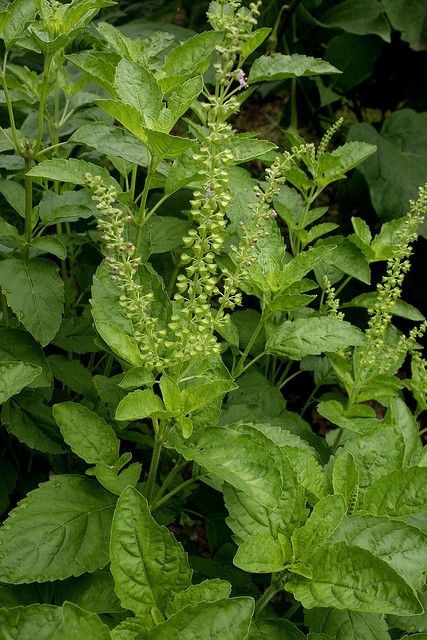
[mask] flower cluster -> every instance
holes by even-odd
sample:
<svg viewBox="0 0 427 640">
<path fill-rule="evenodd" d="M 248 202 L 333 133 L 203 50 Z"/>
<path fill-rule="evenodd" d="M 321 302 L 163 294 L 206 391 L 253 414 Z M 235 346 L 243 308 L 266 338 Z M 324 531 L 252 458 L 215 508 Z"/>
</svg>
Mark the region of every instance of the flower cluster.
<svg viewBox="0 0 427 640">
<path fill-rule="evenodd" d="M 227 85 L 231 79 L 237 80 L 241 86 L 246 86 L 246 80 L 243 71 L 239 68 L 231 72 L 239 61 L 241 56 L 242 46 L 249 39 L 252 29 L 257 25 L 257 19 L 260 14 L 259 8 L 262 0 L 250 3 L 249 8 L 242 7 L 240 0 L 220 0 L 211 4 L 207 16 L 213 29 L 224 33 L 224 41 L 217 49 L 221 56 L 221 61 L 217 63 L 215 67 L 220 85 Z"/>
<path fill-rule="evenodd" d="M 257 247 L 259 241 L 263 238 L 268 237 L 269 232 L 266 228 L 268 221 L 277 217 L 277 213 L 271 206 L 273 199 L 280 193 L 280 185 L 285 182 L 287 173 L 291 166 L 294 157 L 286 151 L 282 156 L 276 157 L 275 162 L 265 171 L 266 185 L 264 192 L 258 185 L 255 187 L 256 201 L 255 205 L 248 205 L 252 212 L 248 223 L 240 221 L 239 227 L 240 237 L 239 246 L 231 245 L 234 268 L 232 272 L 226 272 L 223 284 L 223 292 L 219 299 L 220 308 L 215 320 L 216 326 L 221 328 L 228 320 L 228 316 L 222 315 L 225 309 L 233 310 L 235 306 L 241 304 L 241 294 L 239 290 L 247 279 L 249 275 L 249 269 L 256 262 L 258 254 Z"/>
<path fill-rule="evenodd" d="M 120 292 L 119 299 L 119 304 L 131 322 L 134 330 L 134 336 L 144 362 L 151 367 L 160 370 L 164 363 L 164 358 L 160 357 L 159 351 L 166 334 L 165 330 L 156 330 L 156 319 L 150 315 L 150 306 L 153 300 L 153 292 L 144 293 L 143 288 L 138 281 L 138 268 L 141 262 L 140 257 L 135 255 L 135 247 L 133 243 L 125 240 L 125 225 L 133 220 L 132 216 L 128 216 L 119 208 L 115 206 L 117 195 L 115 188 L 104 185 L 100 176 L 93 176 L 87 172 L 85 177 L 87 185 L 92 192 L 92 197 L 99 212 L 97 229 L 101 232 L 101 238 L 106 256 L 105 260 L 111 272 L 111 281 L 115 283 Z"/>
<path fill-rule="evenodd" d="M 214 335 L 218 314 L 212 306 L 211 299 L 221 295 L 218 284 L 220 278 L 216 258 L 223 246 L 227 224 L 226 212 L 230 203 L 228 168 L 233 164 L 234 156 L 229 143 L 233 135 L 233 131 L 226 118 L 237 107 L 235 92 L 247 86 L 243 69 L 235 68 L 242 46 L 256 23 L 256 16 L 260 14 L 255 3 L 250 9 L 242 8 L 239 0 L 231 0 L 231 2 L 213 2 L 207 15 L 214 29 L 223 31 L 225 35 L 222 46 L 218 47 L 219 59 L 214 66 L 216 73 L 216 89 L 201 106 L 206 112 L 206 122 L 209 132 L 194 157 L 202 177 L 202 186 L 194 192 L 191 202 L 191 216 L 195 225 L 183 239 L 185 249 L 180 259 L 185 271 L 178 275 L 174 298 L 176 305 L 169 327 L 176 339 L 170 338 L 166 343 L 167 348 L 174 350 L 176 360 L 184 361 L 203 353 L 219 354 L 220 347 Z M 229 91 L 234 81 L 238 82 L 237 89 Z"/>
<path fill-rule="evenodd" d="M 325 275 L 323 279 L 324 285 L 324 292 L 326 295 L 326 305 L 328 309 L 328 315 L 335 317 L 343 321 L 345 315 L 339 311 L 340 304 L 339 300 L 336 295 L 335 289 L 332 285 L 328 277 Z"/>
<path fill-rule="evenodd" d="M 317 151 L 317 158 L 324 154 L 331 140 L 341 127 L 345 118 L 341 117 L 325 132 L 319 144 Z"/>
<path fill-rule="evenodd" d="M 420 188 L 417 201 L 410 201 L 410 209 L 401 228 L 396 234 L 396 241 L 393 256 L 388 260 L 386 273 L 377 287 L 378 295 L 374 306 L 368 310 L 370 317 L 367 329 L 365 333 L 367 344 L 364 361 L 365 366 L 373 366 L 381 355 L 381 351 L 385 346 L 385 332 L 391 321 L 393 308 L 401 295 L 403 282 L 406 274 L 410 268 L 410 257 L 412 253 L 411 243 L 417 239 L 417 229 L 423 221 L 427 206 L 427 186 Z"/>
</svg>

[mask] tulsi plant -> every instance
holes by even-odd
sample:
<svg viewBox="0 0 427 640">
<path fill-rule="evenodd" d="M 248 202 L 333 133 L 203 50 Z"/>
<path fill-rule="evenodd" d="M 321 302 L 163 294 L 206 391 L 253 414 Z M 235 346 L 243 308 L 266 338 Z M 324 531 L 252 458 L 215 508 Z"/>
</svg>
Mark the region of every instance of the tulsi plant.
<svg viewBox="0 0 427 640">
<path fill-rule="evenodd" d="M 427 369 L 420 342 L 427 327 L 421 312 L 400 298 L 414 243 L 427 208 L 427 187 L 421 187 L 406 216 L 385 224 L 374 237 L 362 217 L 352 217 L 353 233 L 346 238 L 328 216 L 328 188 L 376 151 L 370 143 L 349 142 L 333 148 L 341 121 L 328 130 L 317 146 L 292 134 L 288 150 L 233 129 L 234 118 L 249 95 L 264 81 L 338 73 L 329 63 L 302 55 L 255 55 L 271 30 L 257 27 L 260 3 L 243 6 L 239 0 L 212 1 L 207 16 L 212 29 L 181 42 L 162 30 L 140 40 L 99 19 L 99 10 L 114 4 L 109 0 L 13 0 L 0 14 L 3 43 L 2 100 L 9 121 L 0 131 L 4 217 L 0 219 L 1 261 L 0 391 L 3 451 L 0 473 L 0 638 L 127 640 L 228 640 L 360 638 L 382 640 L 426 635 L 424 573 L 427 569 L 426 460 L 418 419 L 427 408 Z M 200 519 L 206 559 L 185 534 Z M 323 420 L 328 432 L 324 438 L 310 426 L 311 414 Z M 377 285 L 371 284 L 371 266 L 379 262 L 384 274 Z M 413 323 L 405 333 L 394 324 L 396 315 Z M 311 386 L 291 382 L 310 379 Z"/>
</svg>

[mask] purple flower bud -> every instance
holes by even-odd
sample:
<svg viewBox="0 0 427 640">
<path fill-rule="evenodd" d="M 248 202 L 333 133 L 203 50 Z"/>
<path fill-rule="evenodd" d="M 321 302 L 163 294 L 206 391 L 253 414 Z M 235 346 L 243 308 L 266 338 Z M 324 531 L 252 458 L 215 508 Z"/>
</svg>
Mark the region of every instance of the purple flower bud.
<svg viewBox="0 0 427 640">
<path fill-rule="evenodd" d="M 115 282 L 116 280 L 117 282 L 117 276 L 113 275 L 111 277 L 111 281 Z"/>
<path fill-rule="evenodd" d="M 240 87 L 245 87 L 247 86 L 246 77 L 244 72 L 241 68 L 237 73 L 237 77 L 236 78 L 239 83 Z"/>
<path fill-rule="evenodd" d="M 213 189 L 212 191 L 211 187 L 208 187 L 205 191 L 205 196 L 209 198 L 213 196 L 214 194 Z"/>
</svg>

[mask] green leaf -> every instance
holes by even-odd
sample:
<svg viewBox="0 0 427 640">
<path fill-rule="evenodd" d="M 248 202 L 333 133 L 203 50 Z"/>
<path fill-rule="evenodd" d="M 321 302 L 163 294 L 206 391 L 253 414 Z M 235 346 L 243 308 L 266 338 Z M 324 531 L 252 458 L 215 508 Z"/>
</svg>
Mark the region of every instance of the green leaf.
<svg viewBox="0 0 427 640">
<path fill-rule="evenodd" d="M 88 193 L 82 190 L 78 191 L 68 191 L 61 194 L 57 194 L 52 192 L 45 192 L 39 204 L 39 215 L 44 225 L 54 225 L 64 222 L 73 222 L 82 218 L 86 219 L 94 215 L 93 203 Z"/>
<path fill-rule="evenodd" d="M 211 55 L 217 46 L 223 39 L 223 34 L 212 31 L 208 31 L 197 35 L 187 40 L 171 51 L 166 57 L 164 66 L 157 75 L 157 79 L 163 90 L 166 93 L 189 78 L 204 73 L 208 68 Z"/>
<path fill-rule="evenodd" d="M 390 640 L 387 623 L 382 615 L 367 613 L 360 613 L 352 611 L 321 608 L 323 609 L 316 609 L 306 610 L 305 615 L 305 623 L 311 632 L 324 633 L 337 640 Z"/>
<path fill-rule="evenodd" d="M 91 304 L 91 310 L 96 329 L 102 338 L 116 355 L 134 367 L 142 366 L 142 358 L 134 337 L 134 331 L 132 323 L 123 311 L 119 303 L 120 292 L 111 279 L 111 272 L 104 261 L 98 268 L 93 280 Z"/>
<path fill-rule="evenodd" d="M 299 360 L 308 355 L 319 355 L 329 351 L 334 352 L 355 345 L 362 344 L 364 340 L 362 332 L 348 322 L 332 317 L 327 316 L 318 318 L 314 317 L 298 319 L 294 321 L 285 321 L 271 332 L 266 347 L 267 352 L 277 355 L 285 356 L 294 360 Z"/>
<path fill-rule="evenodd" d="M 90 162 L 73 158 L 70 159 L 57 159 L 47 160 L 32 168 L 27 174 L 34 177 L 45 178 L 53 181 L 56 180 L 73 184 L 82 185 L 86 185 L 86 174 L 89 173 L 95 176 L 100 176 L 105 186 L 113 186 L 120 194 L 121 188 L 114 178 L 112 178 L 107 170 Z"/>
<path fill-rule="evenodd" d="M 166 158 L 175 158 L 185 153 L 188 149 L 193 148 L 197 145 L 197 141 L 190 139 L 177 136 L 173 136 L 163 132 L 145 129 L 144 134 L 148 145 L 156 156 L 161 159 Z"/>
<path fill-rule="evenodd" d="M 162 415 L 166 409 L 160 397 L 155 394 L 152 390 L 148 389 L 146 390 L 136 390 L 130 393 L 122 399 L 117 408 L 115 418 L 118 420 L 140 420 L 150 416 L 158 417 L 159 411 Z"/>
<path fill-rule="evenodd" d="M 91 640 L 111 640 L 111 635 L 108 626 L 104 624 L 96 613 L 89 612 L 70 602 L 65 602 L 62 608 L 62 615 L 63 621 L 62 626 L 55 635 L 55 640 L 80 640 L 83 638 L 91 638 Z"/>
<path fill-rule="evenodd" d="M 123 377 L 119 384 L 120 387 L 124 389 L 133 389 L 138 388 L 144 386 L 153 386 L 155 379 L 152 373 L 148 369 L 141 367 L 135 367 L 125 372 Z"/>
<path fill-rule="evenodd" d="M 370 271 L 368 263 L 362 252 L 348 239 L 341 236 L 332 236 L 332 237 L 320 240 L 316 243 L 315 247 L 326 249 L 328 246 L 331 250 L 327 253 L 323 259 L 326 263 L 338 269 L 344 273 L 367 284 L 370 284 Z"/>
<path fill-rule="evenodd" d="M 107 322 L 99 321 L 95 321 L 95 326 L 98 333 L 114 354 L 126 362 L 133 366 L 139 366 L 143 362 L 141 354 L 137 346 L 130 336 L 119 327 Z"/>
<path fill-rule="evenodd" d="M 353 455 L 349 452 L 345 451 L 334 461 L 332 481 L 334 492 L 343 496 L 346 506 L 348 507 L 357 499 L 359 482 L 359 475 Z"/>
<path fill-rule="evenodd" d="M 389 616 L 388 619 L 390 627 L 401 629 L 411 632 L 427 632 L 427 592 L 419 593 L 419 598 L 424 608 L 424 612 L 422 615 L 410 616 Z"/>
<path fill-rule="evenodd" d="M 149 231 L 151 243 L 150 250 L 152 255 L 166 252 L 176 248 L 182 245 L 182 239 L 187 233 L 190 227 L 188 221 L 182 219 L 169 216 L 159 216 L 155 215 L 147 223 Z"/>
<path fill-rule="evenodd" d="M 219 427 L 207 427 L 190 440 L 184 443 L 174 436 L 169 439 L 172 446 L 188 460 L 193 460 L 221 479 L 247 494 L 251 499 L 266 507 L 274 509 L 278 503 L 281 495 L 281 471 L 276 462 L 274 449 L 268 439 L 248 425 L 244 425 L 244 431 L 236 431 L 231 424 L 227 428 Z"/>
<path fill-rule="evenodd" d="M 153 74 L 142 66 L 126 60 L 121 60 L 117 66 L 115 78 L 115 86 L 118 96 L 123 102 L 132 106 L 142 114 L 145 123 L 150 129 L 157 123 L 162 107 L 162 92 Z"/>
<path fill-rule="evenodd" d="M 313 76 L 327 74 L 340 73 L 340 71 L 328 63 L 320 59 L 297 54 L 289 55 L 285 55 L 278 53 L 267 56 L 262 56 L 257 59 L 252 66 L 248 79 L 248 83 L 257 83 L 263 81 L 283 80 L 289 78 Z"/>
<path fill-rule="evenodd" d="M 64 356 L 57 354 L 48 356 L 48 362 L 55 378 L 74 391 L 86 397 L 94 400 L 96 396 L 95 388 L 93 383 L 93 379 L 89 371 L 80 361 L 73 359 L 68 359 Z"/>
<path fill-rule="evenodd" d="M 114 82 L 116 67 L 121 58 L 118 55 L 110 52 L 90 51 L 86 51 L 65 56 L 78 68 L 89 76 L 93 80 L 109 92 L 114 94 Z"/>
<path fill-rule="evenodd" d="M 357 166 L 370 156 L 376 153 L 376 146 L 368 143 L 353 141 L 340 146 L 330 153 L 326 152 L 322 154 L 319 160 L 319 167 L 325 178 L 329 181 L 341 179 L 346 173 Z"/>
<path fill-rule="evenodd" d="M 254 608 L 253 599 L 248 597 L 240 597 L 216 601 L 212 603 L 206 603 L 189 606 L 172 616 L 168 620 L 143 634 L 144 640 L 192 640 L 198 637 L 204 640 L 214 640 L 221 638 L 221 640 L 246 640 L 250 623 Z"/>
<path fill-rule="evenodd" d="M 77 26 L 86 18 L 89 12 L 90 18 L 94 17 L 100 8 L 114 6 L 115 3 L 111 0 L 72 0 L 74 1 L 59 8 L 59 13 L 61 24 L 61 30 L 66 32 Z"/>
<path fill-rule="evenodd" d="M 33 238 L 30 244 L 32 250 L 30 253 L 30 257 L 37 256 L 41 254 L 50 253 L 56 256 L 61 260 L 65 260 L 67 256 L 67 249 L 63 242 L 60 239 L 53 236 L 46 236 L 44 237 Z"/>
<path fill-rule="evenodd" d="M 425 319 L 423 314 L 414 306 L 402 300 L 397 300 L 390 311 L 392 315 L 420 322 Z M 376 303 L 378 293 L 374 292 L 369 292 L 358 295 L 349 302 L 343 304 L 342 307 L 355 307 L 368 309 L 373 308 Z"/>
<path fill-rule="evenodd" d="M 330 495 L 321 499 L 314 507 L 306 523 L 300 528 L 295 530 L 292 536 L 292 543 L 295 559 L 305 561 L 323 545 L 327 543 L 329 538 L 342 520 L 346 511 L 344 500 L 342 495 Z"/>
<path fill-rule="evenodd" d="M 115 495 L 120 496 L 126 487 L 129 486 L 135 487 L 138 483 L 140 479 L 142 469 L 142 465 L 139 463 L 134 463 L 119 472 L 117 468 L 121 464 L 119 460 L 112 469 L 109 464 L 97 464 L 94 469 L 93 472 L 98 481 L 102 486 Z M 125 465 L 132 455 L 124 453 L 121 457 L 121 459 L 125 459 Z"/>
<path fill-rule="evenodd" d="M 417 198 L 418 186 L 424 183 L 427 170 L 427 113 L 418 113 L 410 109 L 402 109 L 390 115 L 385 121 L 380 133 L 371 125 L 367 123 L 361 123 L 350 127 L 348 140 L 362 140 L 377 145 L 377 154 L 364 162 L 359 169 L 367 181 L 373 206 L 381 220 L 389 220 L 406 214 L 409 198 Z"/>
<path fill-rule="evenodd" d="M 348 32 L 360 35 L 375 34 L 379 36 L 387 42 L 390 42 L 390 27 L 384 12 L 383 6 L 376 0 L 344 0 L 331 8 L 321 18 L 323 25 L 332 28 L 340 28 Z"/>
<path fill-rule="evenodd" d="M 2 36 L 7 49 L 23 34 L 27 26 L 35 17 L 37 9 L 33 0 L 14 0 L 9 4 L 4 12 L 1 24 Z"/>
<path fill-rule="evenodd" d="M 266 507 L 257 502 L 244 490 L 235 488 L 225 483 L 223 490 L 225 503 L 230 516 L 225 520 L 233 532 L 236 540 L 239 544 L 250 540 L 255 536 L 269 536 L 276 540 L 280 533 L 289 538 L 295 528 L 300 526 L 306 521 L 306 514 L 304 490 L 298 483 L 296 475 L 289 461 L 283 456 L 281 467 L 281 494 L 276 508 Z"/>
<path fill-rule="evenodd" d="M 392 613 L 409 615 L 422 612 L 421 606 L 413 590 L 387 563 L 375 556 L 367 550 L 341 542 L 331 546 L 323 546 L 310 556 L 306 563 L 311 571 L 313 578 L 309 579 L 302 576 L 294 577 L 286 583 L 286 587 L 305 608 L 324 607 L 374 613 Z"/>
<path fill-rule="evenodd" d="M 30 606 L 17 606 L 13 608 L 0 608 L 0 627 L 2 640 L 36 640 L 55 640 L 58 627 L 60 627 L 62 620 L 62 613 L 60 608 L 44 604 L 33 604 Z"/>
<path fill-rule="evenodd" d="M 249 633 L 248 640 L 304 640 L 305 636 L 296 626 L 286 619 L 274 618 L 253 618 Z"/>
<path fill-rule="evenodd" d="M 18 396 L 9 401 L 3 408 L 2 413 L 2 420 L 7 429 L 7 431 L 31 449 L 54 455 L 63 454 L 66 450 L 62 438 L 53 418 L 51 408 L 46 405 L 38 392 L 29 390 L 23 392 Z"/>
<path fill-rule="evenodd" d="M 373 35 L 357 35 L 350 33 L 342 33 L 329 40 L 324 54 L 325 60 L 332 64 L 343 72 L 342 74 L 333 78 L 328 88 L 330 92 L 337 91 L 343 94 L 370 78 L 374 73 L 375 63 L 382 51 L 383 44 L 377 36 Z M 340 96 L 335 93 L 335 96 L 340 100 Z"/>
<path fill-rule="evenodd" d="M 410 584 L 415 588 L 421 589 L 424 583 L 424 573 L 427 569 L 427 535 L 418 529 L 405 523 L 391 520 L 385 517 L 352 515 L 344 520 L 332 536 L 334 540 L 342 541 L 368 550 L 386 562 L 393 568 Z"/>
<path fill-rule="evenodd" d="M 341 403 L 335 400 L 324 400 L 319 403 L 317 409 L 320 414 L 332 423 L 340 427 L 360 434 L 369 433 L 378 428 L 379 422 L 371 408 L 365 405 L 354 405 L 348 413 Z"/>
<path fill-rule="evenodd" d="M 405 453 L 404 437 L 399 426 L 384 421 L 377 426 L 375 431 L 352 438 L 344 444 L 344 450 L 351 453 L 356 463 L 359 473 L 360 478 L 359 483 L 362 492 L 380 477 L 402 467 L 404 461 Z"/>
<path fill-rule="evenodd" d="M 229 597 L 231 590 L 231 584 L 225 580 L 215 579 L 204 581 L 195 585 L 191 585 L 184 590 L 177 593 L 169 603 L 166 609 L 167 618 L 180 611 L 185 607 L 189 605 L 194 605 L 202 603 L 214 602 L 221 599 L 225 599 Z"/>
<path fill-rule="evenodd" d="M 131 610 L 138 615 L 150 614 L 152 608 L 155 607 L 164 612 L 167 605 L 177 593 L 187 588 L 191 583 L 192 572 L 188 564 L 187 555 L 180 544 L 166 528 L 158 525 L 152 517 L 145 498 L 133 488 L 128 487 L 119 498 L 113 520 L 110 545 L 111 569 L 116 585 L 116 591 L 121 601 L 122 606 Z"/>
<path fill-rule="evenodd" d="M 10 307 L 24 326 L 42 346 L 46 346 L 55 336 L 59 328 L 62 319 L 63 305 L 63 283 L 58 274 L 58 270 L 55 264 L 43 259 L 35 259 L 28 261 L 16 258 L 9 258 L 0 263 L 0 285 Z"/>
<path fill-rule="evenodd" d="M 389 410 L 386 415 L 386 419 L 392 423 L 395 429 L 401 433 L 404 444 L 403 462 L 401 466 L 409 466 L 413 458 L 421 448 L 419 433 L 419 427 L 417 421 L 408 407 L 402 399 L 398 398 L 394 398 L 390 401 Z"/>
<path fill-rule="evenodd" d="M 387 16 L 393 28 L 401 32 L 401 36 L 404 41 L 408 43 L 413 50 L 418 51 L 427 49 L 427 40 L 425 28 L 427 19 L 427 9 L 425 5 L 417 0 L 382 0 L 382 4 L 387 14 Z"/>
<path fill-rule="evenodd" d="M 69 141 L 87 145 L 108 156 L 116 156 L 133 163 L 143 166 L 149 166 L 149 156 L 147 147 L 124 129 L 119 127 L 110 127 L 100 122 L 86 125 L 74 132 Z"/>
<path fill-rule="evenodd" d="M 25 219 L 25 192 L 23 187 L 18 183 L 12 180 L 4 179 L 0 179 L 0 192 L 13 209 L 22 217 Z"/>
<path fill-rule="evenodd" d="M 90 464 L 114 464 L 119 456 L 119 442 L 113 429 L 98 415 L 84 406 L 73 402 L 65 402 L 53 406 L 53 414 L 64 438 L 75 454 Z"/>
<path fill-rule="evenodd" d="M 317 265 L 318 262 L 326 258 L 333 251 L 333 247 L 321 247 L 317 246 L 300 253 L 289 261 L 283 268 L 280 275 L 281 283 L 281 290 L 284 290 L 291 285 L 298 282 Z"/>
<path fill-rule="evenodd" d="M 55 584 L 55 602 L 60 603 L 66 601 L 71 602 L 88 611 L 99 614 L 110 614 L 123 612 L 117 596 L 114 591 L 114 582 L 110 571 L 96 571 L 92 573 L 87 573 L 75 578 L 71 578 L 62 581 Z"/>
<path fill-rule="evenodd" d="M 42 370 L 40 366 L 25 362 L 14 361 L 0 363 L 0 403 L 4 403 L 11 397 L 19 393 L 22 389 L 30 384 L 40 375 Z"/>
<path fill-rule="evenodd" d="M 379 478 L 367 489 L 363 502 L 363 510 L 368 513 L 374 515 L 383 515 L 401 519 L 413 514 L 417 514 L 423 511 L 427 510 L 427 496 L 425 490 L 427 479 L 427 467 L 407 467 L 392 472 Z"/>
<path fill-rule="evenodd" d="M 0 580 L 17 584 L 62 579 L 103 568 L 109 561 L 108 546 L 112 516 L 116 498 L 93 481 L 77 475 L 61 475 L 51 477 L 49 481 L 41 484 L 27 495 L 10 514 L 0 530 L 1 555 L 0 560 Z"/>
<path fill-rule="evenodd" d="M 289 543 L 285 540 L 283 545 L 280 538 L 283 538 L 280 533 L 278 539 L 273 538 L 270 533 L 254 535 L 243 542 L 239 547 L 233 562 L 236 566 L 245 571 L 253 573 L 274 573 L 282 571 L 285 567 L 286 561 L 291 559 L 291 552 Z"/>
<path fill-rule="evenodd" d="M 158 125 L 154 128 L 167 132 L 169 132 L 178 120 L 191 106 L 203 89 L 203 80 L 201 76 L 197 76 L 189 79 L 167 96 L 167 107 L 163 108 L 158 121 Z"/>
<path fill-rule="evenodd" d="M 271 32 L 271 28 L 265 27 L 261 28 L 257 29 L 250 34 L 248 34 L 247 38 L 242 42 L 240 55 L 242 64 L 265 40 Z"/>
</svg>

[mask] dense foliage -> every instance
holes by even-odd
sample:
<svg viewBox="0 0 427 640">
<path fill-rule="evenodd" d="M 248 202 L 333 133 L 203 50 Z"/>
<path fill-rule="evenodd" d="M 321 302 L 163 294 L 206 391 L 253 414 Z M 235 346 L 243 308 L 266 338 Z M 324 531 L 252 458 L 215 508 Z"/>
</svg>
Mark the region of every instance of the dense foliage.
<svg viewBox="0 0 427 640">
<path fill-rule="evenodd" d="M 325 58 L 279 50 L 285 41 L 281 21 L 288 11 L 305 10 L 316 26 L 341 28 L 351 35 L 352 6 L 365 5 L 365 24 L 371 2 L 341 2 L 321 19 L 310 14 L 321 2 L 242 6 L 240 0 L 215 0 L 197 16 L 207 27 L 198 34 L 157 22 L 121 25 L 128 5 L 107 0 L 12 0 L 0 13 L 3 54 L 0 144 L 2 215 L 0 219 L 0 388 L 2 445 L 0 476 L 0 640 L 184 640 L 343 639 L 384 640 L 426 636 L 424 574 L 427 568 L 427 459 L 419 424 L 427 407 L 427 365 L 420 345 L 427 327 L 423 314 L 401 296 L 427 206 L 422 170 L 406 168 L 402 180 L 383 177 L 390 146 L 406 149 L 404 124 L 425 116 L 405 108 L 391 115 L 379 132 L 365 121 L 350 129 L 347 142 L 337 143 L 346 113 L 324 130 L 315 144 L 298 135 L 298 93 L 311 81 L 326 107 L 341 101 L 350 81 L 330 52 Z M 236 128 L 250 100 L 284 86 L 290 86 L 290 127 L 278 143 Z M 333 206 L 337 186 L 359 165 L 377 215 L 388 222 L 371 228 L 354 202 L 355 215 L 341 223 Z M 395 16 L 393 3 L 385 2 L 375 19 L 377 37 L 388 40 L 391 24 L 415 50 L 423 48 L 422 35 Z M 271 12 L 274 29 L 263 25 Z"/>
</svg>

